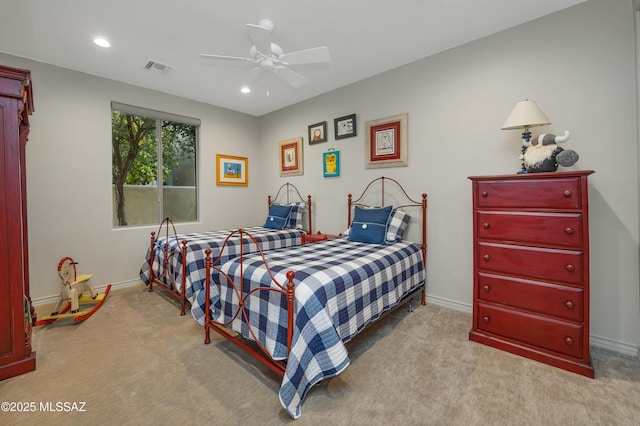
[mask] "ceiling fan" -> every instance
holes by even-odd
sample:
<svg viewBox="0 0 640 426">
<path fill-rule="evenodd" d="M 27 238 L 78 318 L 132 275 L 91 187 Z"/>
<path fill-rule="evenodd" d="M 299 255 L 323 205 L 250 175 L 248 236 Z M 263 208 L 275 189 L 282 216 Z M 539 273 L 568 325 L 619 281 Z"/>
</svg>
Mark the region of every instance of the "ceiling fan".
<svg viewBox="0 0 640 426">
<path fill-rule="evenodd" d="M 248 80 L 252 80 L 262 73 L 269 71 L 293 87 L 298 88 L 305 84 L 309 79 L 288 67 L 294 65 L 321 63 L 325 63 L 330 61 L 329 49 L 325 46 L 285 53 L 281 47 L 271 41 L 271 33 L 273 29 L 273 23 L 269 20 L 262 20 L 257 24 L 246 24 L 248 35 L 252 45 L 249 51 L 249 57 L 239 57 L 209 54 L 200 54 L 201 58 L 207 62 L 223 61 L 254 65 Z"/>
</svg>

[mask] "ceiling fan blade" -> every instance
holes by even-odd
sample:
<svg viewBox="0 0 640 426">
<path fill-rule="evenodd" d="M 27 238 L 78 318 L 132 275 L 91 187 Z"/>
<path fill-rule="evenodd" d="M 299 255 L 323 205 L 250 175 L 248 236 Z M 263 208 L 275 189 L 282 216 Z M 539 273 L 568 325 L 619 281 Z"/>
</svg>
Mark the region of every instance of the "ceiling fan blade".
<svg viewBox="0 0 640 426">
<path fill-rule="evenodd" d="M 255 47 L 257 51 L 267 56 L 271 54 L 271 29 L 260 25 L 250 24 L 246 24 L 247 29 L 249 34 L 249 38 Z"/>
<path fill-rule="evenodd" d="M 330 58 L 329 49 L 325 46 L 314 48 L 288 53 L 285 53 L 279 57 L 280 62 L 291 65 L 301 64 L 316 63 L 329 62 Z"/>
<path fill-rule="evenodd" d="M 274 74 L 293 87 L 298 88 L 305 84 L 308 80 L 307 78 L 288 68 L 284 66 L 276 66 L 274 69 Z"/>
<path fill-rule="evenodd" d="M 213 62 L 218 61 L 233 62 L 237 62 L 245 64 L 255 62 L 253 59 L 244 57 L 237 57 L 220 55 L 206 54 L 201 54 L 200 56 L 203 62 Z"/>
</svg>

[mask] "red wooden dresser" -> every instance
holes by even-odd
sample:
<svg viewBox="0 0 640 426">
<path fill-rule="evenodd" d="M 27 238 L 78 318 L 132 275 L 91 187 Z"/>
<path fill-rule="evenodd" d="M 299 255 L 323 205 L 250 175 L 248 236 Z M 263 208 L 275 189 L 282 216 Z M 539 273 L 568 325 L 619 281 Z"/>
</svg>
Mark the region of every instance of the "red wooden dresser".
<svg viewBox="0 0 640 426">
<path fill-rule="evenodd" d="M 0 381 L 35 369 L 36 358 L 31 346 L 31 326 L 35 316 L 29 296 L 29 278 L 26 197 L 25 145 L 29 131 L 29 116 L 33 111 L 30 71 L 10 68 L 0 65 L 0 235 Z"/>
<path fill-rule="evenodd" d="M 474 258 L 473 326 L 469 334 L 470 340 L 484 344 L 589 377 L 594 377 L 589 348 L 589 245 L 588 176 L 594 171 L 575 171 L 531 174 L 469 177 L 473 186 Z"/>
</svg>

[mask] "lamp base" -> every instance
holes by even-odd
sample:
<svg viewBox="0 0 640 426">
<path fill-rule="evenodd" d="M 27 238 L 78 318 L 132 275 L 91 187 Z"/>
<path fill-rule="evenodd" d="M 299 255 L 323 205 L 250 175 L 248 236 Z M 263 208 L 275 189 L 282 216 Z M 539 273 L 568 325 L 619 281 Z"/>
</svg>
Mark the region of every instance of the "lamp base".
<svg viewBox="0 0 640 426">
<path fill-rule="evenodd" d="M 528 129 L 529 128 L 525 128 L 525 131 L 521 134 L 522 139 L 522 143 L 521 154 L 520 159 L 522 159 L 521 170 L 516 173 L 519 174 L 527 174 L 528 172 L 524 164 L 524 154 L 528 147 L 532 146 L 531 145 L 530 143 L 531 133 Z"/>
</svg>

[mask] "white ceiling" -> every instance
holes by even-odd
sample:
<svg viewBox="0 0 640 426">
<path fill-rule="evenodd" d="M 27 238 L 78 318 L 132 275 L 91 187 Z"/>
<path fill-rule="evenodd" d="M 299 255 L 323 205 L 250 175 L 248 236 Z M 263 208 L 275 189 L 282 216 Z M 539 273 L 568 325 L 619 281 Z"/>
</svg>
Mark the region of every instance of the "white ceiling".
<svg viewBox="0 0 640 426">
<path fill-rule="evenodd" d="M 445 50 L 579 3 L 586 0 L 258 0 L 0 0 L 0 51 L 14 55 L 259 116 Z M 311 81 L 296 90 L 277 79 L 262 78 L 256 81 L 252 93 L 244 95 L 238 91 L 250 66 L 228 65 L 216 66 L 203 64 L 199 56 L 200 52 L 233 56 L 248 56 L 250 46 L 245 23 L 257 24 L 263 18 L 275 22 L 271 40 L 288 52 L 327 45 L 332 59 L 329 65 L 300 65 L 293 68 Z M 175 67 L 172 71 L 164 75 L 143 69 L 150 59 Z M 110 49 L 99 48 L 91 42 L 95 36 L 103 36 L 112 43 Z"/>
</svg>

